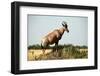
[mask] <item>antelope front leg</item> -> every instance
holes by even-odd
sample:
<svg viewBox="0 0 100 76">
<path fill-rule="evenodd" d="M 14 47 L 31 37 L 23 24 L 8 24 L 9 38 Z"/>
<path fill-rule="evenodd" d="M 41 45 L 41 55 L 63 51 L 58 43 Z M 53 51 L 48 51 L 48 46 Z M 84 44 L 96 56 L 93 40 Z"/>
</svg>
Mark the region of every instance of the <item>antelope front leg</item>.
<svg viewBox="0 0 100 76">
<path fill-rule="evenodd" d="M 45 49 L 43 49 L 43 55 L 45 55 Z"/>
</svg>

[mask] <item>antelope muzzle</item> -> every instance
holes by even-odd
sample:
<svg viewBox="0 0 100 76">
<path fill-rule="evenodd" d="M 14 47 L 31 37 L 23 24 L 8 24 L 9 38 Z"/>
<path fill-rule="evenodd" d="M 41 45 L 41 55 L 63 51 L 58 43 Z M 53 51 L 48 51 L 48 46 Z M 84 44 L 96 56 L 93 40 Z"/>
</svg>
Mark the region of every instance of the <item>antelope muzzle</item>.
<svg viewBox="0 0 100 76">
<path fill-rule="evenodd" d="M 66 30 L 69 34 L 69 29 L 67 29 Z"/>
</svg>

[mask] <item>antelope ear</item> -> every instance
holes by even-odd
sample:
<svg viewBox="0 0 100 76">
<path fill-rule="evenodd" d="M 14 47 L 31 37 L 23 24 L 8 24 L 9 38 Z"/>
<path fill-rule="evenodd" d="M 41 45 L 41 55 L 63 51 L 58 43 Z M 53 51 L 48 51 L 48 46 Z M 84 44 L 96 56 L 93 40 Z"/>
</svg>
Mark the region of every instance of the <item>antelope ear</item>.
<svg viewBox="0 0 100 76">
<path fill-rule="evenodd" d="M 66 26 L 63 24 L 62 22 L 62 26 Z"/>
<path fill-rule="evenodd" d="M 67 22 L 63 21 L 62 24 L 63 25 L 67 25 Z"/>
</svg>

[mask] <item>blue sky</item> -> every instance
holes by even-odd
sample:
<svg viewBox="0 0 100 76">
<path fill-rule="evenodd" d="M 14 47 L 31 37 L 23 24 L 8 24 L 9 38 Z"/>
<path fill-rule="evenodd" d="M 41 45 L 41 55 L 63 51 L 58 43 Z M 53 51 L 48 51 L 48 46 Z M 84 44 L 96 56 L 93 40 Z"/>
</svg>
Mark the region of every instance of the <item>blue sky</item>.
<svg viewBox="0 0 100 76">
<path fill-rule="evenodd" d="M 59 44 L 66 44 L 81 45 L 88 45 L 87 41 L 88 43 L 88 17 L 84 17 L 72 16 L 53 16 L 47 15 L 49 16 L 45 15 L 28 15 L 27 18 L 28 22 L 27 26 L 28 30 L 27 28 L 28 31 L 27 34 L 28 32 L 27 36 L 28 40 L 27 38 L 28 42 L 28 46 L 31 45 L 36 44 L 40 44 L 41 42 L 41 38 L 49 33 L 49 32 L 54 30 L 55 29 L 60 28 L 62 27 L 61 23 L 63 22 L 61 21 L 66 21 L 68 25 L 69 31 L 69 33 L 65 32 L 62 37 L 62 38 L 59 42 Z"/>
</svg>

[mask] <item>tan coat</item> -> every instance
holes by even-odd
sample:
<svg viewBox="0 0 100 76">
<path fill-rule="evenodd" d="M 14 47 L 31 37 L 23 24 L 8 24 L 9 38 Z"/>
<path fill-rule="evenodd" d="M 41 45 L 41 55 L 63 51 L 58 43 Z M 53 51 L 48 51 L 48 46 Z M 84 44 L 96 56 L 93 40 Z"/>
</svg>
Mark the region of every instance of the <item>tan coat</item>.
<svg viewBox="0 0 100 76">
<path fill-rule="evenodd" d="M 65 28 L 63 27 L 59 29 L 56 29 L 48 34 L 42 38 L 42 41 L 41 39 L 42 46 L 47 46 L 53 44 L 57 42 L 61 39 L 63 34 L 65 30 Z"/>
</svg>

